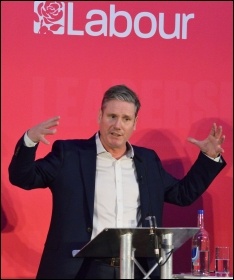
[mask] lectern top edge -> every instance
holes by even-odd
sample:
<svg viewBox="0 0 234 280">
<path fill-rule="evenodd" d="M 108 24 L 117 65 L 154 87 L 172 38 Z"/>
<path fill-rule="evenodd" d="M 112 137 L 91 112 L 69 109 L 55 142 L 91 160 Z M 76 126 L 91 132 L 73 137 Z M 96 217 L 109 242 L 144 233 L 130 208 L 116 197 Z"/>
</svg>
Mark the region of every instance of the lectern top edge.
<svg viewBox="0 0 234 280">
<path fill-rule="evenodd" d="M 135 257 L 151 257 L 155 256 L 154 249 L 151 239 L 152 228 L 141 228 L 106 228 L 101 232 L 92 240 L 82 248 L 78 251 L 79 248 L 74 248 L 73 256 L 76 257 L 119 257 L 120 255 L 120 242 L 121 236 L 128 233 L 132 233 L 132 245 L 135 250 Z M 180 227 L 159 227 L 157 228 L 153 228 L 154 232 L 159 238 L 162 242 L 164 235 L 172 234 L 172 236 L 174 251 L 180 247 L 191 237 L 200 229 L 197 227 L 190 227 L 186 228 Z"/>
</svg>

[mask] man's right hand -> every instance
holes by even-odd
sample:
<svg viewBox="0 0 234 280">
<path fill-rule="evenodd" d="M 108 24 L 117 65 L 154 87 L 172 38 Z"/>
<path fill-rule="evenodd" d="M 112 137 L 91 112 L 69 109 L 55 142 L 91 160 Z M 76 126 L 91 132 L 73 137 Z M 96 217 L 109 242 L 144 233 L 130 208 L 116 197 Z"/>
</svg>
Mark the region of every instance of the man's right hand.
<svg viewBox="0 0 234 280">
<path fill-rule="evenodd" d="M 47 145 L 51 143 L 44 137 L 47 135 L 52 135 L 56 133 L 57 131 L 57 129 L 53 127 L 55 127 L 59 125 L 59 122 L 60 116 L 56 116 L 41 123 L 29 129 L 27 132 L 28 137 L 34 142 L 36 143 L 41 142 Z"/>
</svg>

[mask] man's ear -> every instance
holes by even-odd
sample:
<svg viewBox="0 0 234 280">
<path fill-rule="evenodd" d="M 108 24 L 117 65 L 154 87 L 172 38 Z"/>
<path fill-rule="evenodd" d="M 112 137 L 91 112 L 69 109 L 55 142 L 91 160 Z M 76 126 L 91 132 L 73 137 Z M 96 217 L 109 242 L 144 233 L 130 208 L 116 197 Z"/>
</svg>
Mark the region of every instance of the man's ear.
<svg viewBox="0 0 234 280">
<path fill-rule="evenodd" d="M 98 123 L 100 123 L 102 115 L 102 110 L 100 108 L 98 115 Z"/>
<path fill-rule="evenodd" d="M 138 115 L 135 119 L 134 126 L 134 132 L 136 129 L 137 122 L 138 120 Z"/>
</svg>

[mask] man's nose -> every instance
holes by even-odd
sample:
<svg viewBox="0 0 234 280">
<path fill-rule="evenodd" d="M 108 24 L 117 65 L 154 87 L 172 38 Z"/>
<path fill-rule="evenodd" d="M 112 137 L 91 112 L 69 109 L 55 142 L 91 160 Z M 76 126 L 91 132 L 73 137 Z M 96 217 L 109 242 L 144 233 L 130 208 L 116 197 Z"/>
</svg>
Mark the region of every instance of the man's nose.
<svg viewBox="0 0 234 280">
<path fill-rule="evenodd" d="M 114 124 L 116 128 L 121 128 L 121 124 L 122 122 L 120 118 L 116 118 L 115 123 L 116 124 Z"/>
</svg>

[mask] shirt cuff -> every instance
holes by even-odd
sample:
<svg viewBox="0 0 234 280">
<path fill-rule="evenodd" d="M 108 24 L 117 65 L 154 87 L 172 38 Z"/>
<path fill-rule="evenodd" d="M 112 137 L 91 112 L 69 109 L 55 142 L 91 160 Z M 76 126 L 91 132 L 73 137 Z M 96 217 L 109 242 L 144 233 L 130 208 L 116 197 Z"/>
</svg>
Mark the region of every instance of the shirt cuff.
<svg viewBox="0 0 234 280">
<path fill-rule="evenodd" d="M 24 140 L 25 146 L 30 147 L 34 147 L 38 144 L 34 142 L 28 137 L 27 132 L 24 134 Z"/>
<path fill-rule="evenodd" d="M 221 157 L 222 156 L 219 156 L 215 158 L 213 158 L 205 154 L 207 157 L 216 162 L 222 162 L 220 161 Z"/>
</svg>

